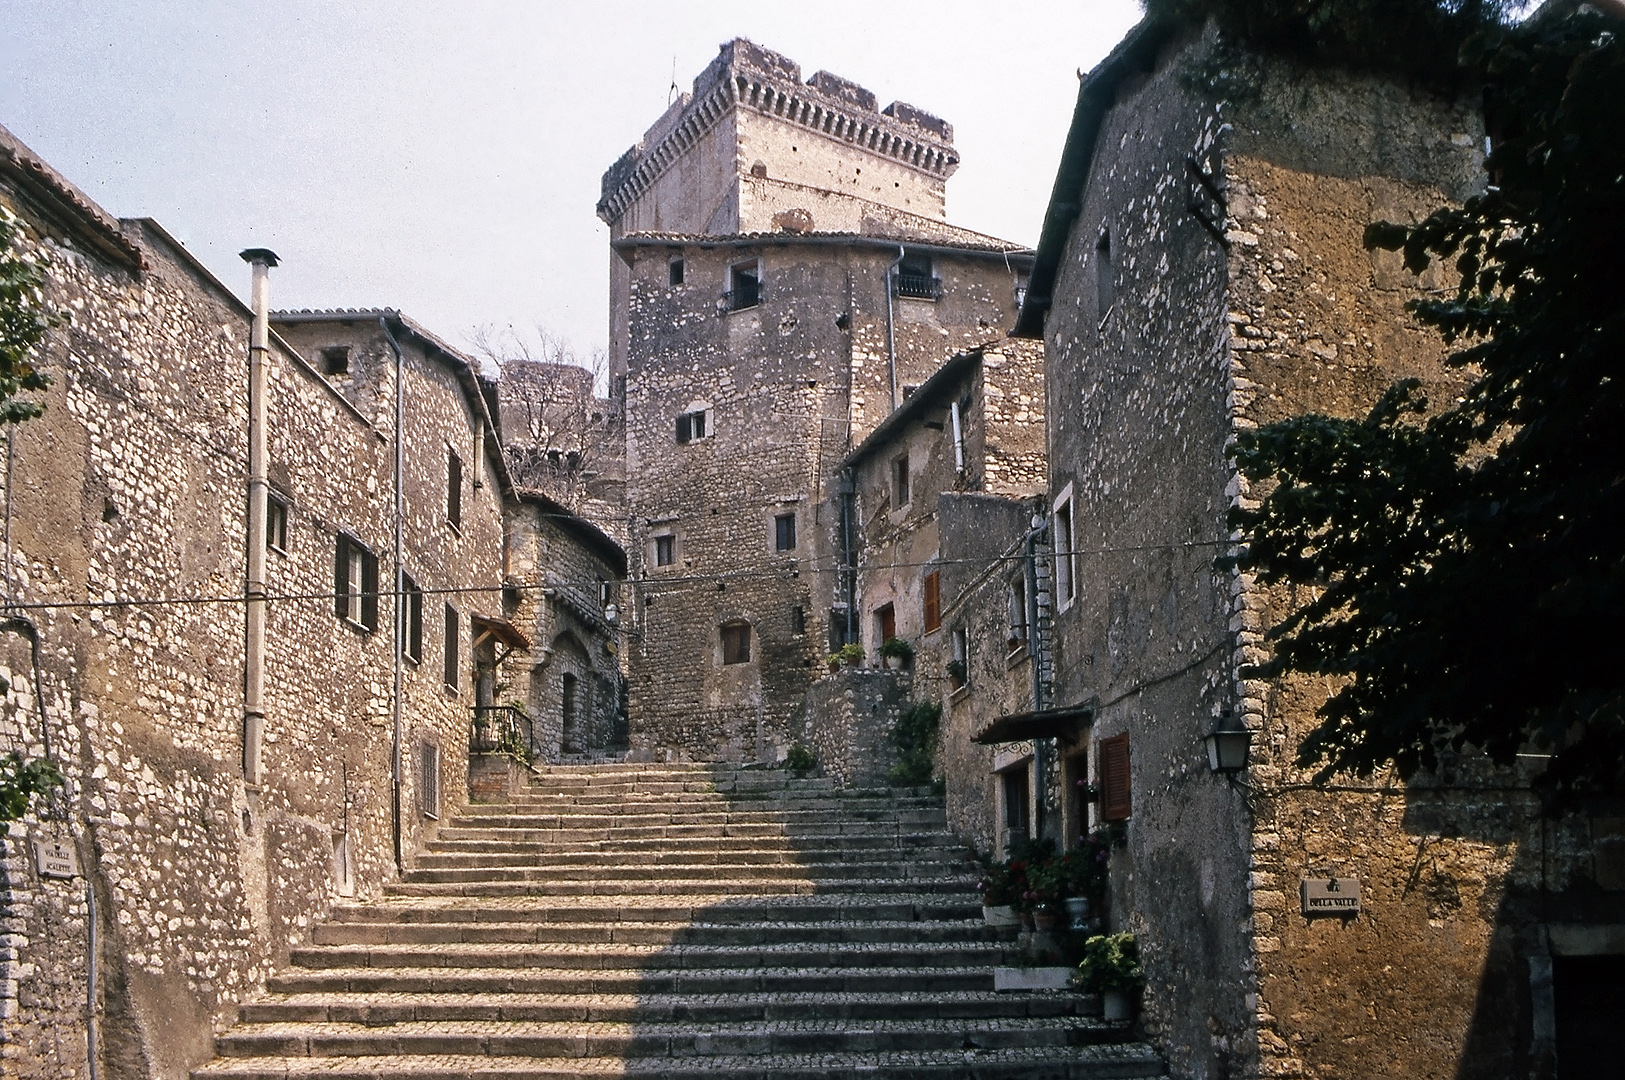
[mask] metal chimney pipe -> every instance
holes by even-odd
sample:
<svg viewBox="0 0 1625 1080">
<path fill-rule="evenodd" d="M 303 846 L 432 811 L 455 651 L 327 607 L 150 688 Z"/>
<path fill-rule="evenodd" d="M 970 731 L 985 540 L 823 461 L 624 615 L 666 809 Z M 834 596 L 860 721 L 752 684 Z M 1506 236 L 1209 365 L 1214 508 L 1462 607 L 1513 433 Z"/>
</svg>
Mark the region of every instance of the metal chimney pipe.
<svg viewBox="0 0 1625 1080">
<path fill-rule="evenodd" d="M 267 469 L 266 419 L 267 415 L 267 355 L 269 348 L 269 269 L 278 264 L 278 257 L 269 249 L 255 248 L 243 250 L 239 256 L 252 266 L 252 322 L 249 355 L 248 417 L 248 518 L 245 591 L 245 652 L 243 747 L 242 772 L 247 784 L 257 786 L 262 782 L 262 749 L 265 712 L 266 563 Z"/>
</svg>

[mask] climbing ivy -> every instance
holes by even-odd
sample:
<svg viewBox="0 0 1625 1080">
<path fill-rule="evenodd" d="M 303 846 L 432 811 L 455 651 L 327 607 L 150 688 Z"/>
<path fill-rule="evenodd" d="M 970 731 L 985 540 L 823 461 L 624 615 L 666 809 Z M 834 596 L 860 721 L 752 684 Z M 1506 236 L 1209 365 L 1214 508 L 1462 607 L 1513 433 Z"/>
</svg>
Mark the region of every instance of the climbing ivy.
<svg viewBox="0 0 1625 1080">
<path fill-rule="evenodd" d="M 889 771 L 888 776 L 892 783 L 904 786 L 916 786 L 931 783 L 934 765 L 933 752 L 941 714 L 941 705 L 933 702 L 920 702 L 912 705 L 902 713 L 891 733 L 891 741 L 899 756 L 898 764 Z"/>
</svg>

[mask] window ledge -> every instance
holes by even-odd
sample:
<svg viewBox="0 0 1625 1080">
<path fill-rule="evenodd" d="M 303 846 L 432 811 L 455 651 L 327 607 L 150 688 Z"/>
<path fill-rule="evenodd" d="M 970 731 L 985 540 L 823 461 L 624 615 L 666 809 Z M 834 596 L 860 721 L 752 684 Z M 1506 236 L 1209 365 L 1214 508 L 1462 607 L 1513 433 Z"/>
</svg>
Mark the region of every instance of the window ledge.
<svg viewBox="0 0 1625 1080">
<path fill-rule="evenodd" d="M 1012 668 L 1029 659 L 1030 654 L 1028 646 L 1025 642 L 1019 644 L 1013 649 L 1008 652 L 1006 660 L 1007 668 Z"/>
<path fill-rule="evenodd" d="M 970 685 L 967 683 L 951 691 L 949 698 L 950 703 L 958 703 L 970 695 Z"/>
</svg>

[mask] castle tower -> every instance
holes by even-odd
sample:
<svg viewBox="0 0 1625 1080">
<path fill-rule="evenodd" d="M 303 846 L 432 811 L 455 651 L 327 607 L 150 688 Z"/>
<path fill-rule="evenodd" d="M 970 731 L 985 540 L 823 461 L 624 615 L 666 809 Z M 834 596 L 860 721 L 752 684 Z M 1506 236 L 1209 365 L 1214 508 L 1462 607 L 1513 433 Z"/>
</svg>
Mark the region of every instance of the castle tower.
<svg viewBox="0 0 1625 1080">
<path fill-rule="evenodd" d="M 629 561 L 634 584 L 629 608 L 631 745 L 636 754 L 709 760 L 773 760 L 799 739 L 795 709 L 832 650 L 856 627 L 854 569 L 861 522 L 837 469 L 844 456 L 954 353 L 1001 339 L 1014 320 L 1031 255 L 1021 246 L 952 226 L 945 221 L 945 183 L 958 164 L 948 123 L 902 102 L 877 111 L 873 93 L 824 71 L 804 83 L 796 63 L 744 40 L 734 40 L 604 178 L 598 213 L 611 227 L 611 373 L 624 401 Z"/>
</svg>

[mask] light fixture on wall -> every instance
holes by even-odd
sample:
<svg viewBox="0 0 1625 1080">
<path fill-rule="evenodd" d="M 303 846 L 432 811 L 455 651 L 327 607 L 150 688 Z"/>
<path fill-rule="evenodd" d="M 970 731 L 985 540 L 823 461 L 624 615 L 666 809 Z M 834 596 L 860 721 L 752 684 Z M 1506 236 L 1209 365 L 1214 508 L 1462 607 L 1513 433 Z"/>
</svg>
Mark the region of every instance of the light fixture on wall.
<svg viewBox="0 0 1625 1080">
<path fill-rule="evenodd" d="M 603 610 L 604 620 L 612 627 L 618 627 L 620 616 L 619 606 L 612 602 L 606 605 Z"/>
<path fill-rule="evenodd" d="M 1235 716 L 1231 709 L 1225 708 L 1205 739 L 1210 767 L 1212 772 L 1234 775 L 1247 767 L 1249 757 L 1252 734 Z"/>
</svg>

